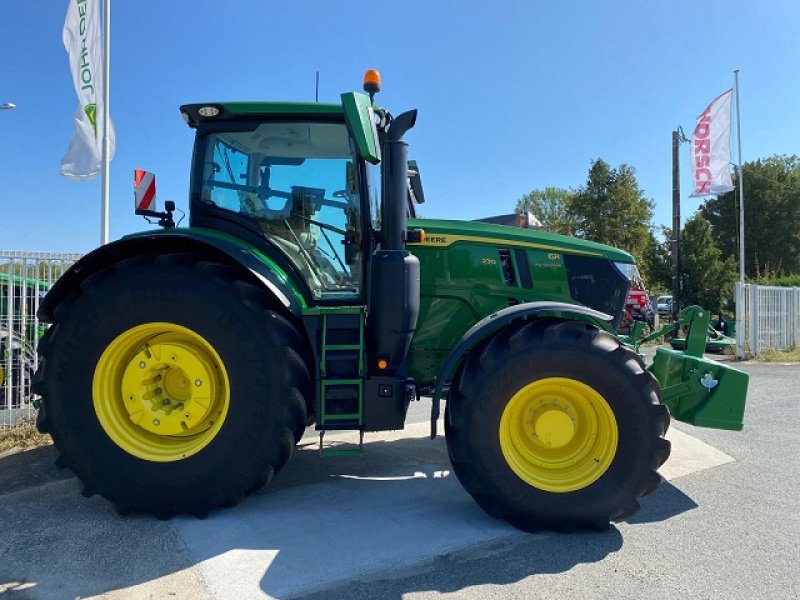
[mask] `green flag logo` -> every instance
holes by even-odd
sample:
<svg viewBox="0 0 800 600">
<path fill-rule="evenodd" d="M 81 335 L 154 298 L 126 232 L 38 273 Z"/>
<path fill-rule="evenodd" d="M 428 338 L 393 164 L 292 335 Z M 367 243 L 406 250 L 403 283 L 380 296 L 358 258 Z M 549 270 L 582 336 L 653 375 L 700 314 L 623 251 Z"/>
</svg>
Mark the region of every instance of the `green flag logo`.
<svg viewBox="0 0 800 600">
<path fill-rule="evenodd" d="M 96 103 L 92 103 L 85 106 L 84 110 L 93 128 L 96 138 L 97 134 Z"/>
</svg>

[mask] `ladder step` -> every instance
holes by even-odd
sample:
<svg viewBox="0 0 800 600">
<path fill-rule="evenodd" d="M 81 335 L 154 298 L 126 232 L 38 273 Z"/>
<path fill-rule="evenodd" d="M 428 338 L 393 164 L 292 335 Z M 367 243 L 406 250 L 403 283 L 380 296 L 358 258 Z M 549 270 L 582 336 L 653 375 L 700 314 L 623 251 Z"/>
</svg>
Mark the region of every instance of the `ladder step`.
<svg viewBox="0 0 800 600">
<path fill-rule="evenodd" d="M 358 445 L 354 447 L 348 443 L 348 447 L 334 446 L 324 447 L 324 437 L 326 430 L 321 430 L 319 438 L 319 452 L 321 457 L 344 456 L 356 456 L 362 454 L 364 435 L 364 430 L 359 430 L 359 438 Z"/>
<path fill-rule="evenodd" d="M 361 448 L 342 448 L 331 447 L 327 448 L 323 448 L 320 450 L 320 454 L 322 457 L 345 456 L 359 456 L 362 452 Z"/>
<path fill-rule="evenodd" d="M 354 307 L 344 314 L 338 311 L 329 313 L 322 312 L 319 371 L 320 375 L 318 403 L 318 428 L 322 430 L 329 428 L 338 430 L 351 429 L 362 429 L 363 418 L 364 324 L 364 313 L 361 307 Z"/>
</svg>

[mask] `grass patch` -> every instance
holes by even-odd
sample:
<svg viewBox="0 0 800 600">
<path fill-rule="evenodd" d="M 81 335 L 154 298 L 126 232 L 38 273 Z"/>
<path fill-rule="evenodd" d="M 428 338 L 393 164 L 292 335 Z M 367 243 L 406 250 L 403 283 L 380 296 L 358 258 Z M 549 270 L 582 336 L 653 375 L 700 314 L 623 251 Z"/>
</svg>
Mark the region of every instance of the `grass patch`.
<svg viewBox="0 0 800 600">
<path fill-rule="evenodd" d="M 34 420 L 24 420 L 13 427 L 7 428 L 0 428 L 0 453 L 15 449 L 25 449 L 51 444 L 51 437 L 47 434 L 40 434 L 36 428 Z"/>
<path fill-rule="evenodd" d="M 767 349 L 760 352 L 753 358 L 757 361 L 762 362 L 800 362 L 800 348 L 796 347 L 788 350 Z"/>
</svg>

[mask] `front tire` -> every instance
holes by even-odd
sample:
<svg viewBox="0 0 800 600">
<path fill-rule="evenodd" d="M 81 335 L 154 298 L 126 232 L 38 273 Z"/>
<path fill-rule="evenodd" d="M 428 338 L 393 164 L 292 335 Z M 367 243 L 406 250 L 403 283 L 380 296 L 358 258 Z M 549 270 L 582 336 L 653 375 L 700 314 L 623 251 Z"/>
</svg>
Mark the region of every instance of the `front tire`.
<svg viewBox="0 0 800 600">
<path fill-rule="evenodd" d="M 470 354 L 448 399 L 445 420 L 448 449 L 455 473 L 468 492 L 489 513 L 528 531 L 544 528 L 563 530 L 607 528 L 609 522 L 630 516 L 639 509 L 638 499 L 656 488 L 661 479 L 656 471 L 667 458 L 671 446 L 664 438 L 669 422 L 668 410 L 659 402 L 659 386 L 636 355 L 621 345 L 616 338 L 581 322 L 541 320 L 499 332 L 487 343 Z"/>
<path fill-rule="evenodd" d="M 303 432 L 307 416 L 306 399 L 312 382 L 304 357 L 305 343 L 293 325 L 273 309 L 268 294 L 242 279 L 236 269 L 217 263 L 199 261 L 188 254 L 136 257 L 89 277 L 75 294 L 56 309 L 53 323 L 40 343 L 41 364 L 36 377 L 36 392 L 42 395 L 39 429 L 51 433 L 59 454 L 59 464 L 70 467 L 84 483 L 84 495 L 100 494 L 115 504 L 120 511 L 145 510 L 164 518 L 180 512 L 203 515 L 216 506 L 232 505 L 267 482 L 286 464 Z"/>
</svg>

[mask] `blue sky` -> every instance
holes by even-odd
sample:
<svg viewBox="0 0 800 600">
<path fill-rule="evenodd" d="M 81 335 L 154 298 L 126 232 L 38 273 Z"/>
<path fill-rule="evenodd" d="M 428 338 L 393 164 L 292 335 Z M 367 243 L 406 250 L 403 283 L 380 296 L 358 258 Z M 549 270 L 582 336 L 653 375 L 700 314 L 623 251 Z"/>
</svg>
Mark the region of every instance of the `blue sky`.
<svg viewBox="0 0 800 600">
<path fill-rule="evenodd" d="M 111 166 L 111 239 L 149 227 L 132 213 L 132 169 L 143 168 L 156 172 L 159 202 L 172 199 L 185 210 L 193 132 L 182 122 L 177 107 L 188 102 L 257 99 L 313 100 L 315 70 L 321 71 L 321 101 L 337 101 L 340 91 L 359 90 L 364 69 L 379 68 L 384 79 L 379 101 L 395 113 L 419 108 L 417 127 L 408 136 L 412 156 L 419 160 L 426 192 L 425 216 L 468 219 L 511 211 L 518 197 L 536 187 L 582 185 L 593 157 L 634 166 L 644 192 L 656 202 L 655 223 L 668 224 L 671 218 L 671 131 L 679 124 L 690 134 L 695 118 L 715 96 L 732 85 L 734 67 L 740 69 L 743 154 L 745 161 L 773 154 L 800 154 L 800 3 L 756 1 L 588 2 L 412 1 L 371 5 L 360 2 L 162 0 L 112 1 L 111 112 L 117 131 L 117 154 Z M 57 170 L 72 133 L 71 117 L 77 103 L 60 34 L 68 0 L 4 0 L 0 24 L 0 102 L 15 102 L 18 109 L 0 112 L 0 249 L 87 251 L 99 244 L 100 181 L 76 182 L 61 177 Z M 687 144 L 682 149 L 682 212 L 687 216 L 700 204 L 690 194 Z"/>
</svg>

